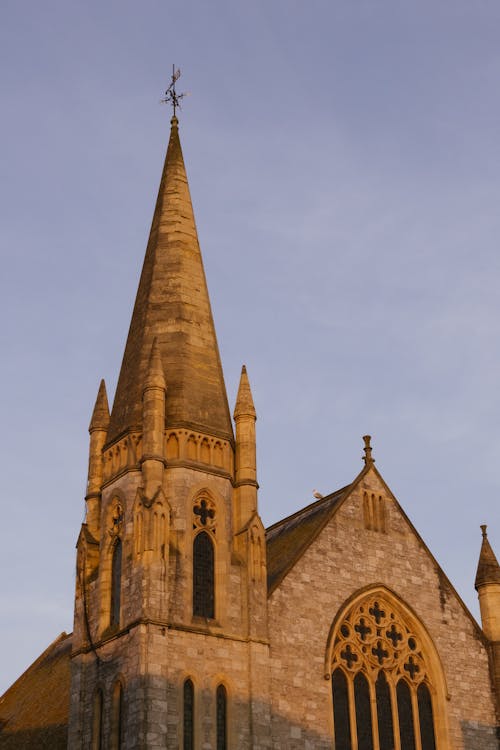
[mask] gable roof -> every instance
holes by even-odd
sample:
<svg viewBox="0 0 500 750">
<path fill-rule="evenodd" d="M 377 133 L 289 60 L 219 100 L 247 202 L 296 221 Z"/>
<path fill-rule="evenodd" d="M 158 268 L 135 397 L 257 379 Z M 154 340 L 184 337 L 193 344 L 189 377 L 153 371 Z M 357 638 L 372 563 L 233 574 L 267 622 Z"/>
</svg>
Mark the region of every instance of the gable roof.
<svg viewBox="0 0 500 750">
<path fill-rule="evenodd" d="M 15 682 L 0 699 L 0 750 L 66 750 L 69 707 L 70 683 L 70 659 L 72 644 L 72 636 L 62 633 Z"/>
<path fill-rule="evenodd" d="M 328 522 L 333 517 L 356 486 L 368 472 L 373 471 L 384 487 L 421 546 L 432 561 L 440 581 L 440 586 L 449 593 L 454 595 L 481 640 L 486 644 L 487 640 L 481 628 L 463 600 L 443 570 L 376 467 L 371 462 L 365 466 L 352 483 L 323 498 L 269 527 L 266 531 L 266 540 L 268 583 L 268 597 L 276 589 Z"/>
<path fill-rule="evenodd" d="M 328 495 L 274 524 L 266 530 L 268 585 L 268 594 L 271 594 L 295 564 L 326 524 L 340 505 L 352 485 L 348 485 Z"/>
</svg>

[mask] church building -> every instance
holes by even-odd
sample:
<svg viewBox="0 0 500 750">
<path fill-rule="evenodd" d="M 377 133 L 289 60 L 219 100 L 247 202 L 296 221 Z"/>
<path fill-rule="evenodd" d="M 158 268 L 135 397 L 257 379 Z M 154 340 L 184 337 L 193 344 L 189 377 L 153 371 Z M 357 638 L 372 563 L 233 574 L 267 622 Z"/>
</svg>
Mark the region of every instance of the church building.
<svg viewBox="0 0 500 750">
<path fill-rule="evenodd" d="M 243 367 L 232 416 L 228 402 L 179 135 L 178 120 L 174 114 L 159 191 L 112 410 L 102 381 L 91 419 L 86 518 L 79 533 L 73 634 L 62 634 L 0 699 L 0 749 L 73 750 L 497 750 L 500 683 L 500 568 L 484 530 L 476 581 L 483 627 L 479 627 L 375 466 L 369 435 L 364 437 L 364 462 L 351 482 L 265 529 L 259 515 L 256 455 L 256 413 L 247 370 Z"/>
</svg>

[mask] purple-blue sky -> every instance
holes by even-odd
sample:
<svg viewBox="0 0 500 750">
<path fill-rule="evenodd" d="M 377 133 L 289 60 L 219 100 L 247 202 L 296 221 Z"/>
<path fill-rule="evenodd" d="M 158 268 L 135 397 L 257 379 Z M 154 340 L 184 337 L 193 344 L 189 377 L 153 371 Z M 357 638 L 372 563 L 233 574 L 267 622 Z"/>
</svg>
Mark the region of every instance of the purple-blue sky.
<svg viewBox="0 0 500 750">
<path fill-rule="evenodd" d="M 101 376 L 113 397 L 168 138 L 170 110 L 159 104 L 174 62 L 183 69 L 179 89 L 191 92 L 180 113 L 181 135 L 231 405 L 243 361 L 247 364 L 258 412 L 260 510 L 266 525 L 312 501 L 312 489 L 327 493 L 351 481 L 361 468 L 362 434 L 371 433 L 378 468 L 475 616 L 479 613 L 473 584 L 480 543 L 479 523 L 488 522 L 491 542 L 500 555 L 499 479 L 500 430 L 500 150 L 500 5 L 496 2 L 313 1 L 269 0 L 200 2 L 3 0 L 0 12 L 1 264 L 2 540 L 0 547 L 0 694 L 62 630 L 71 631 L 76 540 L 84 509 L 89 419 Z"/>
</svg>

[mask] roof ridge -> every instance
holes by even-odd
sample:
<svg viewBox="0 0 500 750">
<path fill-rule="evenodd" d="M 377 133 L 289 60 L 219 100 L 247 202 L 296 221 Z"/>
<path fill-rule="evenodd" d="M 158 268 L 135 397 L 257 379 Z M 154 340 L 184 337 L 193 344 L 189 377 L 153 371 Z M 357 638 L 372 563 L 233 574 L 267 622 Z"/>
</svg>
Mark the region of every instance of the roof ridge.
<svg viewBox="0 0 500 750">
<path fill-rule="evenodd" d="M 353 485 L 351 483 L 327 495 L 326 495 L 310 504 L 301 508 L 300 509 L 276 522 L 265 529 L 266 537 L 269 531 L 270 532 L 274 530 L 278 527 L 307 511 L 309 511 L 313 508 L 329 501 L 335 496 L 345 492 Z"/>
</svg>

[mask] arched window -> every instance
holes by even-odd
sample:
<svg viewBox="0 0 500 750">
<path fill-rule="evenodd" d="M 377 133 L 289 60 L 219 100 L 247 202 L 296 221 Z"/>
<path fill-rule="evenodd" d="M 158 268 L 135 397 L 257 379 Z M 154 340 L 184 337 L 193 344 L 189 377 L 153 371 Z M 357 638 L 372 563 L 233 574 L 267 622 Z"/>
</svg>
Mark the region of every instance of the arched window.
<svg viewBox="0 0 500 750">
<path fill-rule="evenodd" d="M 112 559 L 111 590 L 110 624 L 110 625 L 115 626 L 119 625 L 120 619 L 121 595 L 121 583 L 122 561 L 122 543 L 120 538 L 118 537 L 115 542 L 113 550 Z"/>
<path fill-rule="evenodd" d="M 94 695 L 92 725 L 92 745 L 91 743 L 92 750 L 102 750 L 102 731 L 103 709 L 103 694 L 101 689 L 97 689 Z"/>
<path fill-rule="evenodd" d="M 351 606 L 340 620 L 332 636 L 330 657 L 332 683 L 335 750 L 393 750 L 395 746 L 405 750 L 436 750 L 436 732 L 434 724 L 433 697 L 436 693 L 434 688 L 430 654 L 425 651 L 430 642 L 416 632 L 416 623 L 388 598 L 379 592 L 365 597 Z"/>
<path fill-rule="evenodd" d="M 207 618 L 214 618 L 215 614 L 215 596 L 214 591 L 215 587 L 214 564 L 214 547 L 211 538 L 207 532 L 201 532 L 195 538 L 193 548 L 193 615 Z"/>
<path fill-rule="evenodd" d="M 192 681 L 188 679 L 184 682 L 183 695 L 183 750 L 194 750 L 194 687 Z"/>
<path fill-rule="evenodd" d="M 217 737 L 216 750 L 227 750 L 227 692 L 224 685 L 218 685 L 216 693 L 216 727 Z"/>
<path fill-rule="evenodd" d="M 123 730 L 123 690 L 121 682 L 117 681 L 114 685 L 113 689 L 112 700 L 111 727 L 111 750 L 121 750 L 122 746 Z"/>
</svg>

